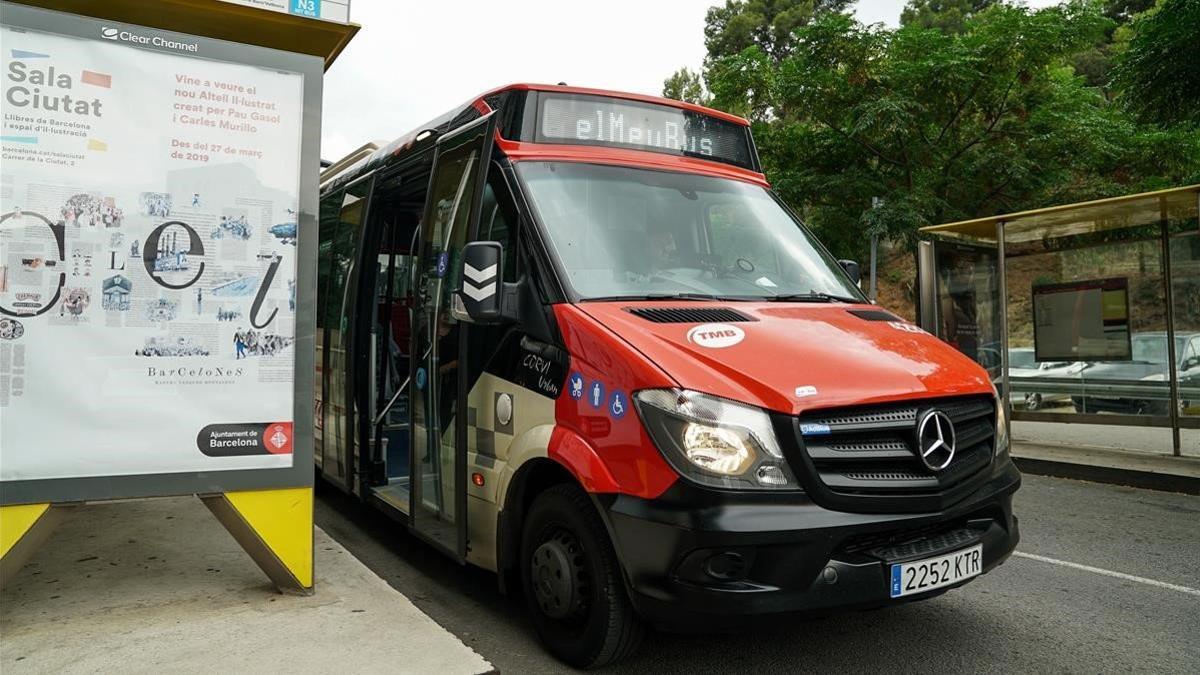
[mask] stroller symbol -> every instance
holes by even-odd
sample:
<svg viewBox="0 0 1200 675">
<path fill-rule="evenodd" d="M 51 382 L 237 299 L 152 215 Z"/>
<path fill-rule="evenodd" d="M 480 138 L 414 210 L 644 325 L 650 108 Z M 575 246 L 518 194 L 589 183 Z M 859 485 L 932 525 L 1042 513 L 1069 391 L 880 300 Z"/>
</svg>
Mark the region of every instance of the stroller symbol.
<svg viewBox="0 0 1200 675">
<path fill-rule="evenodd" d="M 583 394 L 583 388 L 584 382 L 582 376 L 576 372 L 570 379 L 570 395 L 572 398 L 577 400 L 581 398 Z"/>
</svg>

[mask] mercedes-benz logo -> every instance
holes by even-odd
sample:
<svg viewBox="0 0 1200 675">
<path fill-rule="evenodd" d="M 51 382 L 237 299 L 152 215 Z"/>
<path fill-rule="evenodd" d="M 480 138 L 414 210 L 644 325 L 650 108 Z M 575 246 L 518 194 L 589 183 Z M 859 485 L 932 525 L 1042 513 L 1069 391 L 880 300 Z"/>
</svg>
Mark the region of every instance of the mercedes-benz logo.
<svg viewBox="0 0 1200 675">
<path fill-rule="evenodd" d="M 946 468 L 954 458 L 956 447 L 956 437 L 953 422 L 945 412 L 935 409 L 931 409 L 924 412 L 918 419 L 916 436 L 919 458 L 928 469 L 935 472 Z"/>
</svg>

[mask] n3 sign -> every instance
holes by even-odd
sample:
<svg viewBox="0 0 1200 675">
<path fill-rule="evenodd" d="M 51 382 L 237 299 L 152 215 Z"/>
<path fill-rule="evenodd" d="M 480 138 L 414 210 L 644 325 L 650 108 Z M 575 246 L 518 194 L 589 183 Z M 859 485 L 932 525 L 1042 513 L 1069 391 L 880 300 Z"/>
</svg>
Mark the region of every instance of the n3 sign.
<svg viewBox="0 0 1200 675">
<path fill-rule="evenodd" d="M 320 18 L 320 0 L 293 0 L 290 10 L 292 14 L 314 18 Z"/>
</svg>

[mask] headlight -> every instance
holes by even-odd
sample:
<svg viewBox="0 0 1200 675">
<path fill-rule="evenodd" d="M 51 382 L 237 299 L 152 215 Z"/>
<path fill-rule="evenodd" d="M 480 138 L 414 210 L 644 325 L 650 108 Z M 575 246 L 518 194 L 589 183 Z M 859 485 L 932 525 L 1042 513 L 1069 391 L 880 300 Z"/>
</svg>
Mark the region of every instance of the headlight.
<svg viewBox="0 0 1200 675">
<path fill-rule="evenodd" d="M 653 389 L 638 392 L 635 396 L 636 406 L 649 435 L 671 465 L 684 476 L 698 483 L 716 487 L 739 489 L 796 489 L 797 483 L 784 458 L 768 416 L 763 410 L 724 399 L 691 391 L 675 389 Z"/>
<path fill-rule="evenodd" d="M 996 407 L 995 454 L 998 456 L 1009 451 L 1009 441 L 1007 417 L 1007 407 L 1001 397 L 997 395 L 995 399 Z"/>
</svg>

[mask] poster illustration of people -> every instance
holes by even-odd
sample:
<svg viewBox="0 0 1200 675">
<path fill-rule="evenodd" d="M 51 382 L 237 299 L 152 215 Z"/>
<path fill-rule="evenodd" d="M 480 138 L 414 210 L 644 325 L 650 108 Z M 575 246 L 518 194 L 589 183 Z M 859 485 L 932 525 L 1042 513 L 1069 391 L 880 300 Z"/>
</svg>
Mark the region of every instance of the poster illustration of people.
<svg viewBox="0 0 1200 675">
<path fill-rule="evenodd" d="M 303 75 L 196 57 L 186 43 L 171 43 L 172 53 L 141 48 L 114 27 L 89 40 L 2 26 L 0 85 L 3 89 L 2 166 L 0 170 L 0 481 L 290 467 L 292 446 L 297 213 L 300 176 Z"/>
</svg>

